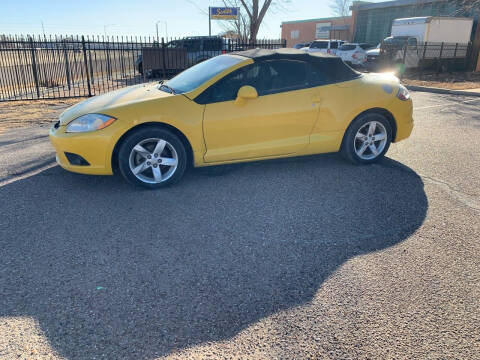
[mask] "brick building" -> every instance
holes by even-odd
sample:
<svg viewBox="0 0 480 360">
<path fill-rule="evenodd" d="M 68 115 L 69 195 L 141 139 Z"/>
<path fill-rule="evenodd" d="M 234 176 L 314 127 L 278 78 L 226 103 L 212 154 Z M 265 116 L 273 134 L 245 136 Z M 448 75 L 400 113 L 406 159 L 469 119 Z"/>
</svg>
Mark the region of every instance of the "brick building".
<svg viewBox="0 0 480 360">
<path fill-rule="evenodd" d="M 473 69 L 477 63 L 476 69 L 480 72 L 480 29 L 478 25 L 479 13 L 475 7 L 465 9 L 460 6 L 458 0 L 396 0 L 373 3 L 366 1 L 354 1 L 351 7 L 352 17 L 335 17 L 282 22 L 282 38 L 287 40 L 287 46 L 291 47 L 297 43 L 309 41 L 316 39 L 338 39 L 350 41 L 378 44 L 381 40 L 390 35 L 393 20 L 397 18 L 425 16 L 448 16 L 473 17 L 475 21 L 471 40 L 473 45 L 471 62 Z"/>
<path fill-rule="evenodd" d="M 480 49 L 480 26 L 478 26 L 479 13 L 478 8 L 474 7 L 462 6 L 460 1 L 454 0 L 395 0 L 375 3 L 364 1 L 354 1 L 351 7 L 353 20 L 352 28 L 354 33 L 353 37 L 355 42 L 368 42 L 374 44 L 378 43 L 383 39 L 391 34 L 391 29 L 393 20 L 399 18 L 426 16 L 446 16 L 471 17 L 475 19 L 471 40 L 473 45 L 472 49 L 471 68 L 475 68 L 475 65 L 478 61 L 477 71 L 480 71 L 480 59 L 478 56 Z"/>
<path fill-rule="evenodd" d="M 338 17 L 322 18 L 303 20 L 283 22 L 281 26 L 282 30 L 282 39 L 286 39 L 287 43 L 287 47 L 291 47 L 298 43 L 301 43 L 318 39 L 337 39 L 351 41 L 353 36 L 353 19 L 350 15 L 349 17 Z"/>
</svg>

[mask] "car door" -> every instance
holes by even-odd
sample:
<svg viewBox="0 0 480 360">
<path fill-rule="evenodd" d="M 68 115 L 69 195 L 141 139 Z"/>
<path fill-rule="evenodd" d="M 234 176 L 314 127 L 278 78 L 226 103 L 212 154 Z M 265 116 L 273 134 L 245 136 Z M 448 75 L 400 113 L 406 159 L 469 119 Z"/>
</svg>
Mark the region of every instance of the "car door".
<svg viewBox="0 0 480 360">
<path fill-rule="evenodd" d="M 237 70 L 219 81 L 208 89 L 200 97 L 204 99 L 205 106 L 203 124 L 206 152 L 204 156 L 205 162 L 216 162 L 277 156 L 297 153 L 308 146 L 311 131 L 317 119 L 319 108 L 316 88 L 308 88 L 308 65 L 301 61 L 275 60 L 269 61 L 257 62 Z M 254 86 L 258 93 L 258 98 L 246 100 L 242 105 L 235 101 L 239 89 L 246 85 Z"/>
</svg>

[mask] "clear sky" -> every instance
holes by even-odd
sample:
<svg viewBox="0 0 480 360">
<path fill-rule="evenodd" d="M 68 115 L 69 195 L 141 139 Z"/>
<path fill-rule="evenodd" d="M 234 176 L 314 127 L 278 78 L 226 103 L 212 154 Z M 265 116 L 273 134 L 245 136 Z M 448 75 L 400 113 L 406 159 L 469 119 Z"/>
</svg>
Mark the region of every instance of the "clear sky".
<svg viewBox="0 0 480 360">
<path fill-rule="evenodd" d="M 69 0 L 2 0 L 0 6 L 0 34 L 42 34 L 42 23 L 46 34 L 70 34 L 103 35 L 105 30 L 108 35 L 143 35 L 155 35 L 155 23 L 159 20 L 159 35 L 164 37 L 166 32 L 164 20 L 167 22 L 168 36 L 208 35 L 208 19 L 207 10 L 209 6 L 222 6 L 222 0 Z M 329 5 L 331 0 L 291 0 L 280 9 L 273 9 L 268 13 L 259 33 L 259 38 L 280 38 L 280 25 L 282 21 L 327 17 L 333 15 Z M 218 21 L 212 21 L 212 34 L 217 34 L 222 31 Z"/>
</svg>

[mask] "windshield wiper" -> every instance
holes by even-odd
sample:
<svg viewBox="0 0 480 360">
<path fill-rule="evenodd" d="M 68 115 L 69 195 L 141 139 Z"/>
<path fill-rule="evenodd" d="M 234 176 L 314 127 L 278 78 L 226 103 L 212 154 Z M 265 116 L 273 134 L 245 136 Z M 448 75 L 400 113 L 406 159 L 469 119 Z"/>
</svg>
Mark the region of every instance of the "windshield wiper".
<svg viewBox="0 0 480 360">
<path fill-rule="evenodd" d="M 171 87 L 165 84 L 163 79 L 159 82 L 160 88 L 164 87 L 171 93 L 174 95 L 176 95 L 176 94 L 175 90 Z"/>
</svg>

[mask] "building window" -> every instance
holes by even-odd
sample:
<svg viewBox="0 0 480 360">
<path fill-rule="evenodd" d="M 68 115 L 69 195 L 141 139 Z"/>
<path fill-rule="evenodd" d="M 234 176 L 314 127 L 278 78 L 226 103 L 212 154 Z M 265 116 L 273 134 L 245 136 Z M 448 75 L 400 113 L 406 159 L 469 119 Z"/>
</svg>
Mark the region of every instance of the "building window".
<svg viewBox="0 0 480 360">
<path fill-rule="evenodd" d="M 299 37 L 299 30 L 292 30 L 291 33 L 291 39 L 298 39 Z"/>
<path fill-rule="evenodd" d="M 329 39 L 330 37 L 330 30 L 332 25 L 330 22 L 326 22 L 324 23 L 317 23 L 316 26 L 316 31 L 315 38 L 318 39 Z"/>
</svg>

